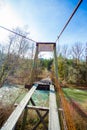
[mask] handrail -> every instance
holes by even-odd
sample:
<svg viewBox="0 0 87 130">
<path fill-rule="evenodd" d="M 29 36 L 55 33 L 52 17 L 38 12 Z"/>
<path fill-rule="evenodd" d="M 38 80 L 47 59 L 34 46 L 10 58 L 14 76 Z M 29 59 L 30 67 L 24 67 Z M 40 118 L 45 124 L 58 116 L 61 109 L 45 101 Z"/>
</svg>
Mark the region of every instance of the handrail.
<svg viewBox="0 0 87 130">
<path fill-rule="evenodd" d="M 1 129 L 2 130 L 13 130 L 20 116 L 27 105 L 32 95 L 38 86 L 38 84 L 35 84 L 35 86 L 34 84 L 30 90 L 23 99 L 20 103 L 12 113 L 6 122 Z"/>
<path fill-rule="evenodd" d="M 56 102 L 56 97 L 55 92 L 54 85 L 50 85 L 50 90 L 49 103 L 50 107 L 49 105 L 50 109 L 49 107 L 49 130 L 60 130 L 61 129 L 60 126 L 59 115 Z"/>
<path fill-rule="evenodd" d="M 56 101 L 56 97 L 55 92 L 54 85 L 51 84 L 50 86 L 49 97 L 49 107 L 45 107 L 35 106 L 33 99 L 32 101 L 32 95 L 37 88 L 38 86 L 38 84 L 34 84 L 30 90 L 25 96 L 16 108 L 12 113 L 6 122 L 0 130 L 15 130 L 15 127 L 18 120 L 24 110 L 25 110 L 25 113 L 27 109 L 26 108 L 32 109 L 36 110 L 37 113 L 40 118 L 40 120 L 34 128 L 37 128 L 40 123 L 42 123 L 43 124 L 45 129 L 47 129 L 47 128 L 44 122 L 44 119 L 45 117 L 48 113 L 49 111 L 49 127 L 48 129 L 51 130 L 60 130 L 59 114 L 58 111 Z M 47 112 L 43 115 L 45 116 L 41 116 L 39 112 L 39 110 L 42 110 Z M 24 117 L 24 123 L 22 124 L 23 126 L 22 130 L 24 130 L 25 126 L 24 128 L 26 122 Z M 28 102 L 31 101 L 32 105 L 34 105 L 34 106 L 30 106 L 29 107 Z"/>
</svg>

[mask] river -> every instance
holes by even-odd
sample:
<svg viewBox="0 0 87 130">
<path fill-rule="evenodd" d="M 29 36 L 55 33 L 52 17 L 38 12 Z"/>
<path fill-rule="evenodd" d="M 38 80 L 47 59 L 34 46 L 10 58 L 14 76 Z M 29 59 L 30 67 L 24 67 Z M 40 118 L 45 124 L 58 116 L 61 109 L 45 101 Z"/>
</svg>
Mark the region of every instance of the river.
<svg viewBox="0 0 87 130">
<path fill-rule="evenodd" d="M 5 105 L 8 106 L 6 105 L 11 105 L 17 103 L 17 104 L 20 103 L 20 102 L 27 93 L 29 91 L 27 90 L 21 85 L 11 85 L 7 84 L 9 85 L 3 85 L 2 89 L 1 87 L 0 90 L 0 103 L 5 106 Z M 47 91 L 39 90 L 35 90 L 35 91 L 32 97 L 33 98 L 36 105 L 47 106 L 48 106 L 49 94 L 49 92 Z"/>
</svg>

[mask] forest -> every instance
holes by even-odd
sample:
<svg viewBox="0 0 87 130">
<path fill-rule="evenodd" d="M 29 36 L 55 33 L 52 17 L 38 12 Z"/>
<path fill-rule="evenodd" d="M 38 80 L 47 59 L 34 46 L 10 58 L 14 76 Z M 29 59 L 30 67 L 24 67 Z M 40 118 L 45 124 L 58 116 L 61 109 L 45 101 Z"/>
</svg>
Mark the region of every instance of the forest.
<svg viewBox="0 0 87 130">
<path fill-rule="evenodd" d="M 31 69 L 33 64 L 33 60 L 35 53 L 35 43 L 31 43 L 31 42 L 23 38 L 16 35 L 11 34 L 9 37 L 8 45 L 7 43 L 6 46 L 0 46 L 0 85 L 1 87 L 3 83 L 9 81 L 19 82 L 19 84 L 24 84 L 27 82 L 29 82 L 29 74 L 31 73 Z M 64 84 L 72 84 L 81 85 L 86 87 L 87 81 L 87 43 L 75 42 L 77 43 L 73 43 L 71 46 L 65 45 L 60 46 L 58 43 L 57 47 L 57 51 L 58 67 L 58 77 L 60 81 Z M 37 59 L 37 63 L 39 67 L 37 67 L 37 73 L 41 74 L 42 67 L 44 69 L 46 69 L 50 72 L 54 70 L 53 60 L 54 60 L 53 58 L 49 59 L 39 58 Z M 19 33 L 27 36 L 29 34 L 26 31 L 18 28 L 14 29 Z M 19 81 L 20 78 L 20 83 Z"/>
<path fill-rule="evenodd" d="M 77 130 L 82 130 L 82 126 L 85 130 L 86 124 L 86 123 L 83 118 L 84 118 L 84 114 L 86 116 L 85 112 L 87 111 L 82 108 L 86 105 L 86 92 L 84 91 L 85 92 L 80 91 L 80 90 L 87 90 L 87 43 L 76 42 L 69 46 L 70 45 L 62 45 L 58 44 L 56 48 L 57 49 L 57 53 L 58 73 L 58 79 L 65 96 L 69 101 L 69 106 L 71 110 L 71 115 L 75 114 L 74 120 Z M 21 85 L 25 86 L 25 84 L 30 84 L 31 74 L 34 60 L 35 52 L 35 43 L 29 41 L 23 37 L 19 37 L 19 36 L 15 34 L 16 35 L 10 34 L 6 46 L 0 45 L 0 85 L 1 89 L 4 85 L 10 84 Z M 55 85 L 55 73 L 54 58 L 46 59 L 39 57 L 41 58 L 37 58 L 36 63 L 35 71 L 35 75 L 33 77 L 35 82 L 47 76 L 51 77 L 52 80 Z M 16 28 L 15 31 L 20 34 L 27 36 L 29 33 L 19 28 Z M 3 119 L 6 119 L 11 112 L 13 110 L 10 110 L 8 105 L 9 112 L 8 113 L 3 110 L 4 114 Z M 57 92 L 56 90 L 56 95 L 58 96 L 58 90 Z M 64 103 L 66 102 L 64 97 L 63 99 Z M 80 92 L 78 94 L 77 88 Z M 32 118 L 32 123 L 34 123 L 34 121 Z M 57 96 L 57 101 L 58 99 L 59 98 Z M 79 97 L 81 94 L 81 98 Z M 30 121 L 31 123 L 31 119 L 29 119 Z"/>
</svg>

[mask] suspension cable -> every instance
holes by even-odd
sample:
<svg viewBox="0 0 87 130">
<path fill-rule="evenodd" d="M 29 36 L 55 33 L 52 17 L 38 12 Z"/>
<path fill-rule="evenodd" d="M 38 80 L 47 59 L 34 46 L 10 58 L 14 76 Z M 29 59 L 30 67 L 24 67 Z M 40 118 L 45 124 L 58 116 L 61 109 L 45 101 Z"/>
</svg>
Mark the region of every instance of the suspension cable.
<svg viewBox="0 0 87 130">
<path fill-rule="evenodd" d="M 76 12 L 83 0 L 80 0 L 75 8 L 73 12 L 66 23 L 62 30 L 58 36 L 55 42 L 57 42 L 57 41 L 60 37 L 69 23 L 72 18 Z M 0 26 L 0 28 L 4 29 L 10 32 L 20 36 L 28 40 L 32 41 L 36 43 L 36 41 L 25 36 L 14 31 L 2 26 Z"/>
<path fill-rule="evenodd" d="M 60 37 L 69 23 L 72 18 L 76 12 L 83 0 L 80 0 L 75 8 L 73 12 L 66 23 L 62 30 L 58 36 L 55 42 L 57 42 L 57 41 Z"/>
<path fill-rule="evenodd" d="M 14 31 L 2 26 L 0 26 L 0 28 L 1 28 L 10 32 L 20 36 L 30 41 L 32 41 L 36 43 L 36 41 L 34 41 L 34 40 L 27 37 Z"/>
</svg>

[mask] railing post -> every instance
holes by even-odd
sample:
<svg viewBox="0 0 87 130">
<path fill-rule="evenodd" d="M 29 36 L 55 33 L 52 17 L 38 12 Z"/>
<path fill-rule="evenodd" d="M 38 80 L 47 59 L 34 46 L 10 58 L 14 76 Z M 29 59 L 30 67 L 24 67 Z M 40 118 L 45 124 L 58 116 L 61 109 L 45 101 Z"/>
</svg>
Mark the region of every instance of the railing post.
<svg viewBox="0 0 87 130">
<path fill-rule="evenodd" d="M 27 117 L 28 109 L 26 105 L 24 112 L 24 114 L 22 124 L 21 130 L 24 130 L 25 128 Z"/>
<path fill-rule="evenodd" d="M 12 113 L 5 124 L 3 126 L 1 129 L 2 130 L 14 130 L 16 124 L 23 111 L 27 105 L 30 100 L 31 97 L 38 86 L 38 84 L 35 84 L 35 86 L 34 84 L 30 90 L 22 100 L 16 108 Z"/>
</svg>

